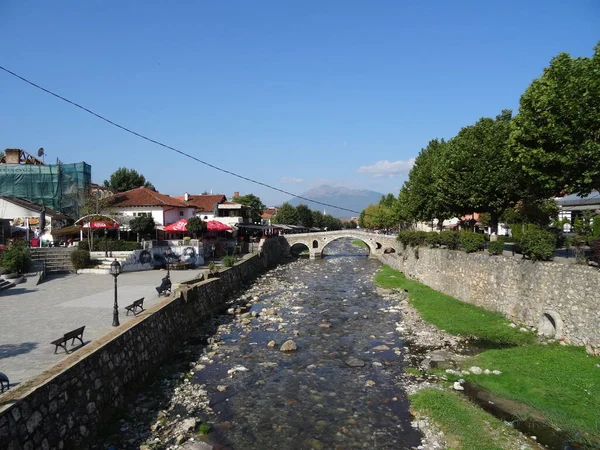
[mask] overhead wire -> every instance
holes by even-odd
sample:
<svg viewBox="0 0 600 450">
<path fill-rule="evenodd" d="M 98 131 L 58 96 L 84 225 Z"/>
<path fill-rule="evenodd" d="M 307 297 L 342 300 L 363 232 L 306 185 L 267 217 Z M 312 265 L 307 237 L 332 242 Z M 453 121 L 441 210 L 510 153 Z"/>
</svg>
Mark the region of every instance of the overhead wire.
<svg viewBox="0 0 600 450">
<path fill-rule="evenodd" d="M 78 108 L 113 126 L 147 141 L 177 153 L 216 170 L 238 178 L 296 198 L 324 206 L 358 214 L 361 212 L 331 204 L 312 199 L 284 190 L 263 182 L 250 178 L 220 167 L 200 159 L 190 154 L 126 127 L 97 113 L 90 109 L 64 97 L 48 89 L 43 87 L 16 73 L 0 65 L 0 69 L 18 79 L 44 92 Z"/>
</svg>

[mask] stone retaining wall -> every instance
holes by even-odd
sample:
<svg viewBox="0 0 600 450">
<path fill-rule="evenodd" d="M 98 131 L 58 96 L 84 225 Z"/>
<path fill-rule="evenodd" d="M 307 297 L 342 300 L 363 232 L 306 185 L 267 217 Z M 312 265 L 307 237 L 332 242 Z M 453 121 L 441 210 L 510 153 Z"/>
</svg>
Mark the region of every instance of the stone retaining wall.
<svg viewBox="0 0 600 450">
<path fill-rule="evenodd" d="M 417 249 L 408 248 L 401 254 L 382 255 L 378 259 L 411 278 L 417 280 L 432 288 L 461 300 L 503 313 L 511 320 L 538 328 L 547 335 L 565 339 L 567 343 L 586 346 L 588 351 L 597 353 L 600 348 L 600 273 L 598 269 L 582 265 L 547 262 L 532 262 L 527 260 L 501 256 L 492 256 L 483 253 L 469 254 L 464 252 L 421 247 Z"/>
<path fill-rule="evenodd" d="M 177 350 L 188 332 L 201 321 L 223 309 L 230 294 L 240 289 L 258 275 L 280 262 L 284 254 L 280 239 L 270 239 L 265 244 L 261 257 L 253 256 L 233 268 L 223 271 L 220 276 L 191 286 L 183 286 L 173 297 L 149 309 L 143 314 L 100 339 L 91 343 L 64 359 L 52 369 L 36 379 L 15 388 L 0 398 L 0 450 L 67 449 L 84 449 L 100 424 L 107 420 L 114 409 L 124 405 L 125 393 L 134 391 L 137 384 L 144 381 L 173 352 Z"/>
</svg>

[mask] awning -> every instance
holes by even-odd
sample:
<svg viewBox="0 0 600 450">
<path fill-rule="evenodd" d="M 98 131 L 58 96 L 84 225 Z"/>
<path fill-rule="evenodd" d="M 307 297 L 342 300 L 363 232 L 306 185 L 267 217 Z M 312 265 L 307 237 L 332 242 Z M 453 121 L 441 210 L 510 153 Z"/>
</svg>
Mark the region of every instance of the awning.
<svg viewBox="0 0 600 450">
<path fill-rule="evenodd" d="M 58 229 L 52 229 L 50 233 L 54 236 L 63 235 L 79 234 L 82 228 L 76 225 L 72 225 L 70 226 L 65 227 Z"/>
<path fill-rule="evenodd" d="M 205 223 L 207 223 L 207 231 L 228 231 L 232 230 L 232 227 L 221 222 L 215 220 L 211 220 Z"/>
<path fill-rule="evenodd" d="M 172 224 L 163 227 L 163 231 L 170 232 L 183 232 L 187 231 L 187 219 L 180 219 L 180 220 Z"/>
</svg>

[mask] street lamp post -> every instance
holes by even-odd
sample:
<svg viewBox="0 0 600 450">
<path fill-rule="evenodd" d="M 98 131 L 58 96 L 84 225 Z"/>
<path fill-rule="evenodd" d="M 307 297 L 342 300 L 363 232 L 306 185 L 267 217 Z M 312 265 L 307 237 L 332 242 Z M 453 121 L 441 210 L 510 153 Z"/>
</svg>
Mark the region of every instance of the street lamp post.
<svg viewBox="0 0 600 450">
<path fill-rule="evenodd" d="M 118 307 L 117 294 L 117 278 L 121 272 L 121 264 L 115 259 L 111 264 L 110 269 L 110 273 L 114 278 L 114 298 L 113 317 L 113 321 L 112 326 L 120 326 L 119 319 Z"/>
<path fill-rule="evenodd" d="M 165 251 L 165 255 L 167 263 L 167 277 L 170 277 L 170 264 L 172 260 L 173 254 L 173 253 L 170 247 L 166 247 L 168 248 Z"/>
</svg>

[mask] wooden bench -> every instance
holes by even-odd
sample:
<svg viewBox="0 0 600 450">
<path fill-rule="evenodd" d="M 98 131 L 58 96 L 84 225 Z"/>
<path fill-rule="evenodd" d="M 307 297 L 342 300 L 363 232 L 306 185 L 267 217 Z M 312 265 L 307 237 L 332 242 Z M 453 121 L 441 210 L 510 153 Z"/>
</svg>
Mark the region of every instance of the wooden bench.
<svg viewBox="0 0 600 450">
<path fill-rule="evenodd" d="M 131 311 L 134 315 L 134 316 L 144 311 L 143 304 L 144 298 L 139 298 L 141 299 L 136 300 L 131 304 L 125 307 L 127 311 L 126 316 L 127 314 L 128 316 Z"/>
<path fill-rule="evenodd" d="M 84 345 L 82 338 L 85 326 L 80 327 L 74 330 L 64 334 L 62 337 L 51 342 L 51 344 L 55 345 L 55 354 L 57 353 L 57 349 L 60 347 L 64 348 L 65 351 L 68 355 L 69 351 L 67 347 L 66 344 L 69 340 L 72 340 L 71 345 L 72 347 L 76 338 L 81 342 L 81 345 Z"/>
</svg>

